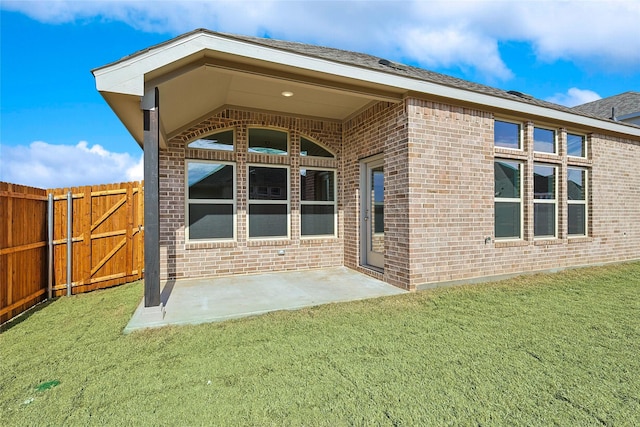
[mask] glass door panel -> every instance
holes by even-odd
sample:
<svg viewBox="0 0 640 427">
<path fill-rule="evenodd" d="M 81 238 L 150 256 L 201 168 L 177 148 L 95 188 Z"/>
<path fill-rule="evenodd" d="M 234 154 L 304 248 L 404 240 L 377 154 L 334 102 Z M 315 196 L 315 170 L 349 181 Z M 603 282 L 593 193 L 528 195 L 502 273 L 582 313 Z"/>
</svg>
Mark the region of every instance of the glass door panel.
<svg viewBox="0 0 640 427">
<path fill-rule="evenodd" d="M 363 247 L 363 255 L 362 260 L 363 264 L 383 269 L 384 265 L 384 176 L 383 159 L 379 159 L 363 164 L 364 177 L 363 182 L 362 194 L 364 198 L 362 205 L 363 206 L 361 231 L 363 231 L 361 238 L 364 242 Z"/>
</svg>

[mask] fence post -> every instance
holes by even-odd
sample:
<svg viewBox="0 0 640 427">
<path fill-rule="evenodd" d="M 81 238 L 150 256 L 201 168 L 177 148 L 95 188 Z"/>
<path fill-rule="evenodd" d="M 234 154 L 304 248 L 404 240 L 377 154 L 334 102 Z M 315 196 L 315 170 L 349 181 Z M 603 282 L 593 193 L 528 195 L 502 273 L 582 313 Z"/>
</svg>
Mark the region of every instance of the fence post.
<svg viewBox="0 0 640 427">
<path fill-rule="evenodd" d="M 83 237 L 83 242 L 79 244 L 79 259 L 81 267 L 80 270 L 80 277 L 76 277 L 76 283 L 81 283 L 85 286 L 85 290 L 90 288 L 92 275 L 91 272 L 93 260 L 92 255 L 92 242 L 91 238 L 92 232 L 92 216 L 93 186 L 85 186 L 82 190 L 84 196 L 80 202 L 80 214 L 76 216 L 76 221 L 81 224 L 81 229 L 80 233 Z"/>
<path fill-rule="evenodd" d="M 68 191 L 67 196 L 67 296 L 70 296 L 72 293 L 72 253 L 73 235 L 72 237 L 73 229 L 73 222 L 72 218 L 73 214 L 73 200 L 72 191 Z"/>
<path fill-rule="evenodd" d="M 52 299 L 53 277 L 53 256 L 54 258 L 53 249 L 54 225 L 53 223 L 54 198 L 53 193 L 49 193 L 48 196 L 48 300 Z"/>
</svg>

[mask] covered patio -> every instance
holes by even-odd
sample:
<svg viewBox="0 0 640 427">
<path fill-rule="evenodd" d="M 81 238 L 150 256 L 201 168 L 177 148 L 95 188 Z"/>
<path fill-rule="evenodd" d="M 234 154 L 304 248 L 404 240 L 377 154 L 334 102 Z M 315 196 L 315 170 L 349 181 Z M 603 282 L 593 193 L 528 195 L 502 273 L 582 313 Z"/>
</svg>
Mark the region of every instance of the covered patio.
<svg viewBox="0 0 640 427">
<path fill-rule="evenodd" d="M 189 279 L 165 282 L 161 295 L 164 313 L 150 312 L 145 309 L 143 300 L 123 332 L 128 333 L 137 330 L 172 325 L 201 324 L 257 315 L 279 310 L 292 310 L 325 304 L 358 300 L 402 294 L 408 292 L 401 289 L 345 267 L 336 267 L 308 271 L 272 273 L 214 278 Z"/>
<path fill-rule="evenodd" d="M 406 89 L 389 84 L 388 66 L 373 57 L 366 57 L 367 67 L 349 63 L 350 53 L 310 45 L 211 32 L 200 29 L 93 70 L 97 89 L 144 151 L 145 287 L 144 305 L 149 317 L 162 317 L 164 298 L 161 284 L 172 279 L 232 276 L 272 271 L 311 270 L 347 265 L 352 268 L 368 263 L 357 255 L 360 240 L 355 235 L 359 218 L 355 204 L 345 214 L 346 188 L 357 188 L 359 159 L 382 154 L 382 142 L 359 153 L 349 153 L 351 183 L 342 178 L 344 163 L 343 122 L 376 104 L 401 108 Z M 382 276 L 383 262 L 378 262 L 373 277 Z M 223 168 L 224 172 L 203 181 L 203 177 Z M 309 175 L 315 177 L 303 188 L 301 182 Z M 364 145 L 354 142 L 350 150 Z M 285 295 L 294 289 L 282 289 Z"/>
</svg>

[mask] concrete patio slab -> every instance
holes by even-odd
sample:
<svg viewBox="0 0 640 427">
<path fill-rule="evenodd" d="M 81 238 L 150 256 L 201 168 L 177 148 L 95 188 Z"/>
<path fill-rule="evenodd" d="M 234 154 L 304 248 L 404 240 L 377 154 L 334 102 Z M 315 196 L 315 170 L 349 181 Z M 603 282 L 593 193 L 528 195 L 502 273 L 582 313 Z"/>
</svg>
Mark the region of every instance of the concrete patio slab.
<svg viewBox="0 0 640 427">
<path fill-rule="evenodd" d="M 170 281 L 164 284 L 161 298 L 164 308 L 164 316 L 149 316 L 142 301 L 123 333 L 127 333 L 140 329 L 173 325 L 196 324 L 221 321 L 281 310 L 290 310 L 330 303 L 350 301 L 401 294 L 406 291 L 345 267 L 338 267 L 318 270 L 238 276 L 221 278 L 193 279 Z"/>
</svg>

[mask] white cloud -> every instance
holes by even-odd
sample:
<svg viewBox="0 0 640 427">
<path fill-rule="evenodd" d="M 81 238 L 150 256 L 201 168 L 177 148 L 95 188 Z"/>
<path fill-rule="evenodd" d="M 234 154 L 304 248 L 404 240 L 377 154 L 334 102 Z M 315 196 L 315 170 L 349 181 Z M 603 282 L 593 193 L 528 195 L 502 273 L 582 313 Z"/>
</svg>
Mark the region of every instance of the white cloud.
<svg viewBox="0 0 640 427">
<path fill-rule="evenodd" d="M 13 183 L 43 188 L 56 188 L 143 180 L 142 154 L 138 160 L 127 153 L 113 153 L 96 144 L 90 147 L 86 141 L 82 141 L 75 145 L 55 145 L 40 141 L 36 141 L 27 146 L 2 146 L 2 168 L 0 172 L 0 180 Z"/>
<path fill-rule="evenodd" d="M 532 44 L 538 60 L 551 62 L 561 59 L 580 63 L 585 68 L 624 72 L 640 69 L 640 1 L 497 1 L 493 0 L 401 1 L 238 1 L 234 0 L 202 1 L 139 1 L 135 0 L 95 1 L 5 1 L 1 4 L 4 9 L 19 11 L 42 22 L 57 23 L 94 19 L 121 21 L 141 31 L 178 34 L 201 27 L 219 31 L 287 39 L 385 55 L 390 59 L 401 59 L 425 66 L 439 65 L 473 70 L 489 79 L 509 79 L 512 75 L 499 51 L 500 42 L 523 42 Z"/>
<path fill-rule="evenodd" d="M 129 181 L 138 181 L 143 180 L 144 174 L 144 158 L 142 154 L 137 163 L 134 164 L 127 168 L 125 172 L 126 180 Z"/>
<path fill-rule="evenodd" d="M 632 67 L 640 70 L 640 1 L 631 1 L 547 2 L 529 8 L 521 16 L 523 28 L 522 36 L 533 41 L 538 57 L 543 60 L 552 61 L 559 59 L 578 60 L 597 68 L 617 68 Z"/>
<path fill-rule="evenodd" d="M 566 93 L 557 93 L 550 97 L 546 99 L 547 101 L 562 105 L 569 107 L 572 107 L 590 102 L 601 99 L 601 96 L 595 92 L 590 90 L 579 89 L 574 87 L 569 89 Z"/>
<path fill-rule="evenodd" d="M 491 76 L 503 80 L 507 80 L 513 77 L 513 74 L 508 68 L 500 57 L 496 41 L 479 34 L 475 34 L 464 29 L 452 28 L 446 28 L 435 30 L 424 30 L 420 28 L 413 28 L 404 33 L 402 38 L 405 42 L 404 49 L 408 57 L 420 59 L 421 63 L 429 67 L 448 67 L 460 66 L 474 68 L 486 76 Z"/>
</svg>

